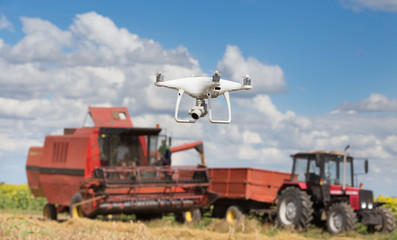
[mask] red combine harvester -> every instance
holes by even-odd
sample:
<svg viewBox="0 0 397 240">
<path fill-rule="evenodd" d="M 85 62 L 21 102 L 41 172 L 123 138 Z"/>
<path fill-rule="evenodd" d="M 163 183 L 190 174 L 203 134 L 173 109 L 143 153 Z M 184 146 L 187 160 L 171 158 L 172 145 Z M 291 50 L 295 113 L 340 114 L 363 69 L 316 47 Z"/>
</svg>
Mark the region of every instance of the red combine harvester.
<svg viewBox="0 0 397 240">
<path fill-rule="evenodd" d="M 207 191 L 209 184 L 208 170 L 205 166 L 203 150 L 201 141 L 170 148 L 171 138 L 160 134 L 161 128 L 137 128 L 133 126 L 126 108 L 103 108 L 89 107 L 89 113 L 95 126 L 63 130 L 65 135 L 57 136 L 47 136 L 43 147 L 30 147 L 26 166 L 28 182 L 32 195 L 46 197 L 48 203 L 44 207 L 44 216 L 51 219 L 56 219 L 58 213 L 69 211 L 72 217 L 94 217 L 98 215 L 113 214 L 136 214 L 137 218 L 149 219 L 159 217 L 164 213 L 170 212 L 175 213 L 177 220 L 182 221 L 200 220 L 200 208 L 210 203 L 217 196 Z M 201 154 L 203 164 L 196 166 L 170 166 L 170 153 L 184 150 L 194 148 Z"/>
</svg>

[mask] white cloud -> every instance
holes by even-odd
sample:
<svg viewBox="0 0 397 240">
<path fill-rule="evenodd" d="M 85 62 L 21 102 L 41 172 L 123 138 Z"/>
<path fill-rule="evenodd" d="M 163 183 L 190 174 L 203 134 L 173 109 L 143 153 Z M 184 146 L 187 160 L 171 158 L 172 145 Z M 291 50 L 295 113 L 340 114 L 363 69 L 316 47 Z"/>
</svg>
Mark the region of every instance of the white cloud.
<svg viewBox="0 0 397 240">
<path fill-rule="evenodd" d="M 388 135 L 384 141 L 384 145 L 389 149 L 395 153 L 397 153 L 397 136 L 395 135 L 390 135 L 389 137 Z"/>
<path fill-rule="evenodd" d="M 230 77 L 235 81 L 242 81 L 242 76 L 249 74 L 252 80 L 252 84 L 253 88 L 250 90 L 251 94 L 277 93 L 284 92 L 286 83 L 285 84 L 284 75 L 282 69 L 277 65 L 268 65 L 263 63 L 252 57 L 245 59 L 242 55 L 240 50 L 237 46 L 227 45 L 225 53 L 223 58 L 218 64 L 218 70 L 223 74 Z"/>
<path fill-rule="evenodd" d="M 27 36 L 11 48 L 3 49 L 3 53 L 9 60 L 18 62 L 45 61 L 56 61 L 61 56 L 63 48 L 70 46 L 72 39 L 72 34 L 69 32 L 60 30 L 58 27 L 51 23 L 38 18 L 30 18 L 22 17 L 21 20 L 23 24 L 23 30 Z"/>
<path fill-rule="evenodd" d="M 243 132 L 242 137 L 244 143 L 247 144 L 258 144 L 263 143 L 263 142 L 259 134 L 259 133 L 246 130 L 246 131 Z"/>
<path fill-rule="evenodd" d="M 337 111 L 350 112 L 352 111 L 357 112 L 397 112 L 397 99 L 390 99 L 385 96 L 386 95 L 376 93 L 372 93 L 367 99 L 362 100 L 355 104 L 353 103 L 345 103 L 339 106 L 338 105 Z"/>
<path fill-rule="evenodd" d="M 340 1 L 345 8 L 351 9 L 355 11 L 360 11 L 365 8 L 366 8 L 377 11 L 397 11 L 397 2 L 394 0 L 340 0 Z"/>
<path fill-rule="evenodd" d="M 0 30 L 5 29 L 9 29 L 7 30 L 13 31 L 12 23 L 8 21 L 8 20 L 4 14 L 1 14 L 0 21 Z"/>
</svg>

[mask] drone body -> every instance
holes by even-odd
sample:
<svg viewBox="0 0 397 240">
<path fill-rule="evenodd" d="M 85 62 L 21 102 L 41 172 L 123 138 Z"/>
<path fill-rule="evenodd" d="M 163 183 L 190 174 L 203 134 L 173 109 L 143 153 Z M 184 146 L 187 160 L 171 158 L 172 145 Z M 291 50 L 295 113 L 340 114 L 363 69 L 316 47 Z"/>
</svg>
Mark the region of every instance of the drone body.
<svg viewBox="0 0 397 240">
<path fill-rule="evenodd" d="M 208 98 L 208 110 L 210 122 L 228 124 L 231 120 L 231 112 L 229 92 L 241 90 L 248 90 L 252 88 L 251 84 L 251 80 L 248 75 L 243 78 L 243 84 L 238 83 L 227 80 L 221 79 L 219 73 L 216 71 L 212 77 L 192 77 L 176 79 L 174 80 L 164 81 L 163 75 L 159 72 L 156 76 L 156 81 L 155 85 L 159 87 L 165 87 L 178 90 L 178 96 L 175 111 L 175 120 L 180 123 L 193 123 L 201 117 L 204 117 L 207 113 L 207 105 L 204 100 Z M 212 117 L 211 99 L 219 96 L 224 95 L 228 109 L 228 120 L 214 120 Z M 192 117 L 194 119 L 179 119 L 178 116 L 180 102 L 184 93 L 196 99 L 196 106 L 192 107 L 188 112 Z"/>
</svg>

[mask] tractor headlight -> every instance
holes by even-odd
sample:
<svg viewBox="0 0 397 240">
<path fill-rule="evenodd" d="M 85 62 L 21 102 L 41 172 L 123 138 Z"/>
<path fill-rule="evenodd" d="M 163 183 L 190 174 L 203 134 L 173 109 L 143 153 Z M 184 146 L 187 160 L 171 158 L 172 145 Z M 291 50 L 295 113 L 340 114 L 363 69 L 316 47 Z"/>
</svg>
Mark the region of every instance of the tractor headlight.
<svg viewBox="0 0 397 240">
<path fill-rule="evenodd" d="M 368 203 L 368 209 L 372 209 L 373 207 L 373 203 Z"/>
<path fill-rule="evenodd" d="M 367 205 L 366 202 L 362 202 L 361 204 L 361 208 L 364 209 L 368 206 Z"/>
</svg>

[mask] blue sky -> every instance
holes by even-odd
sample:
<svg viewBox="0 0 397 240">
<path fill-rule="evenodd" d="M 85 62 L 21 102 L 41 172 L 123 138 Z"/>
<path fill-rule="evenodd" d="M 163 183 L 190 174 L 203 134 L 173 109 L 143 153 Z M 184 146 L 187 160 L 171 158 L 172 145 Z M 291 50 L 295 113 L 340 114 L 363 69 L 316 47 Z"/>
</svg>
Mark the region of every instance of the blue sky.
<svg viewBox="0 0 397 240">
<path fill-rule="evenodd" d="M 238 45 L 244 56 L 252 56 L 263 62 L 273 63 L 282 67 L 287 81 L 287 95 L 278 95 L 273 98 L 280 109 L 286 110 L 293 107 L 298 113 L 311 114 L 328 112 L 334 109 L 340 104 L 340 100 L 356 102 L 369 96 L 369 92 L 379 92 L 390 98 L 396 98 L 397 78 L 397 33 L 395 12 L 369 9 L 364 7 L 354 11 L 340 1 L 247 1 L 135 1 L 131 2 L 125 1 L 118 4 L 109 4 L 104 1 L 93 1 L 56 3 L 52 1 L 31 2 L 27 1 L 2 1 L 1 6 L 2 12 L 14 25 L 14 32 L 1 31 L 6 42 L 14 43 L 23 36 L 19 18 L 23 16 L 30 17 L 39 17 L 54 23 L 62 29 L 67 29 L 76 14 L 94 11 L 113 20 L 117 26 L 126 28 L 144 38 L 152 39 L 161 43 L 164 48 L 174 48 L 180 45 L 185 46 L 194 57 L 199 60 L 201 68 L 208 73 L 214 70 L 217 63 L 222 56 L 227 44 Z"/>
<path fill-rule="evenodd" d="M 25 152 L 29 146 L 42 144 L 45 135 L 60 133 L 62 128 L 80 125 L 87 105 L 126 105 L 130 109 L 134 122 L 143 124 L 154 123 L 160 118 L 164 119 L 164 125 L 183 141 L 202 139 L 208 143 L 206 149 L 211 166 L 243 166 L 289 171 L 290 163 L 288 156 L 296 151 L 321 149 L 330 150 L 341 150 L 349 143 L 353 154 L 371 158 L 373 170 L 363 181 L 376 188 L 374 181 L 382 175 L 382 181 L 389 182 L 375 193 L 397 194 L 391 180 L 397 176 L 397 118 L 397 0 L 271 1 L 121 1 L 111 4 L 104 1 L 70 1 L 63 3 L 48 1 L 15 1 L 1 0 L 0 6 L 0 77 L 0 142 L 8 143 L 0 151 L 0 181 L 15 183 L 26 183 L 26 177 L 15 177 L 24 173 Z M 221 70 L 225 77 L 239 82 L 238 76 L 250 73 L 254 88 L 251 93 L 231 94 L 233 105 L 233 120 L 230 126 L 211 126 L 205 119 L 193 126 L 181 126 L 173 123 L 174 91 L 152 89 L 151 74 L 158 70 L 165 70 L 166 77 L 184 77 L 187 73 L 208 74 L 217 69 Z M 129 88 L 136 87 L 149 94 L 160 94 L 164 99 L 152 98 L 142 102 L 146 95 Z M 212 145 L 225 148 L 230 155 L 218 152 Z M 139 54 L 130 49 L 135 44 L 142 50 Z M 193 130 L 197 133 L 190 136 L 185 135 Z M 43 112 L 52 116 L 44 119 Z M 217 130 L 219 135 L 207 134 Z"/>
</svg>

